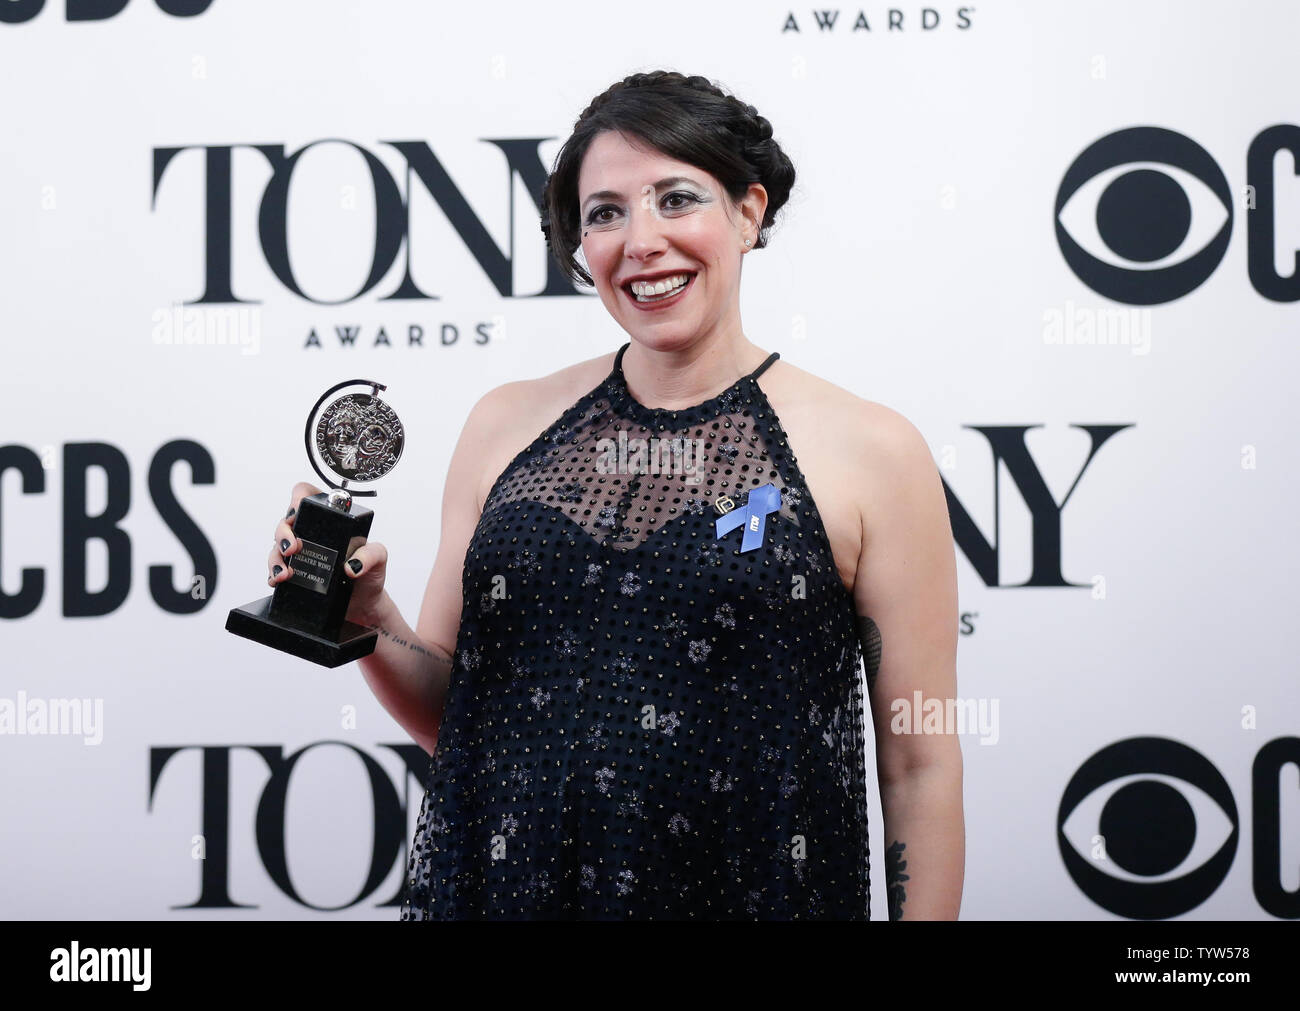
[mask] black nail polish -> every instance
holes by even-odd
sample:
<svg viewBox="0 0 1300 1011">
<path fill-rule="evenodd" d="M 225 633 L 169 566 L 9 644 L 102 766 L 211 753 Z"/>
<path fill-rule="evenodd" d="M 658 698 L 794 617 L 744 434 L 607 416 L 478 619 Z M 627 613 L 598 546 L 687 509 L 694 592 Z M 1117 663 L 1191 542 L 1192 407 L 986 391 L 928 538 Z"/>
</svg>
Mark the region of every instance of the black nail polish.
<svg viewBox="0 0 1300 1011">
<path fill-rule="evenodd" d="M 282 552 L 287 551 L 290 546 L 291 542 L 287 539 L 282 539 L 279 546 Z"/>
<path fill-rule="evenodd" d="M 359 573 L 362 567 L 362 563 L 355 558 L 348 561 L 348 564 L 354 574 Z"/>
<path fill-rule="evenodd" d="M 285 519 L 291 518 L 296 514 L 296 509 L 291 507 L 286 514 Z"/>
<path fill-rule="evenodd" d="M 277 576 L 283 571 L 283 567 L 280 565 L 275 565 L 273 568 L 273 576 Z"/>
</svg>

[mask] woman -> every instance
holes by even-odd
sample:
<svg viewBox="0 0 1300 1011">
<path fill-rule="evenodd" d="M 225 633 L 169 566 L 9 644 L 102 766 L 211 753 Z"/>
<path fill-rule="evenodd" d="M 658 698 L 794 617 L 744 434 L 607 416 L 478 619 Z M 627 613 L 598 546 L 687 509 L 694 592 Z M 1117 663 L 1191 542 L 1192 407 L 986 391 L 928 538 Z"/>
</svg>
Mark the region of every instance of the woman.
<svg viewBox="0 0 1300 1011">
<path fill-rule="evenodd" d="M 903 417 L 777 359 L 745 337 L 738 312 L 742 256 L 763 246 L 795 177 L 765 118 L 703 78 L 656 72 L 635 74 L 607 89 L 580 117 L 546 185 L 543 230 L 567 275 L 593 287 L 630 340 L 620 351 L 491 391 L 472 409 L 451 462 L 444 492 L 441 543 L 414 630 L 383 589 L 387 550 L 376 542 L 359 548 L 349 563 L 355 584 L 349 619 L 379 629 L 379 648 L 360 665 L 376 696 L 432 757 L 410 863 L 404 918 L 671 918 L 862 919 L 870 916 L 862 677 L 865 654 L 883 806 L 890 918 L 955 918 L 959 908 L 964 856 L 960 751 L 955 736 L 891 733 L 891 700 L 955 696 L 956 602 L 954 549 L 942 485 L 924 439 Z M 272 586 L 287 577 L 299 544 L 291 531 L 298 499 L 316 489 L 300 483 L 270 559 Z"/>
</svg>

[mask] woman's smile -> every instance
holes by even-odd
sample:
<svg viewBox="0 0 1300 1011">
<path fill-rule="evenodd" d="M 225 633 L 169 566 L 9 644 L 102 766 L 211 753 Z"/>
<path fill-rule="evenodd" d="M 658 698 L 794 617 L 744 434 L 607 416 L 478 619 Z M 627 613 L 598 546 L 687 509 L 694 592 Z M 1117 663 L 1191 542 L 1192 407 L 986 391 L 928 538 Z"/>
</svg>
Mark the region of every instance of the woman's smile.
<svg viewBox="0 0 1300 1011">
<path fill-rule="evenodd" d="M 692 272 L 687 275 L 687 280 L 673 291 L 643 296 L 633 292 L 631 283 L 621 285 L 620 289 L 624 295 L 639 311 L 661 311 L 676 305 L 684 299 L 688 291 L 692 288 L 696 273 Z"/>
</svg>

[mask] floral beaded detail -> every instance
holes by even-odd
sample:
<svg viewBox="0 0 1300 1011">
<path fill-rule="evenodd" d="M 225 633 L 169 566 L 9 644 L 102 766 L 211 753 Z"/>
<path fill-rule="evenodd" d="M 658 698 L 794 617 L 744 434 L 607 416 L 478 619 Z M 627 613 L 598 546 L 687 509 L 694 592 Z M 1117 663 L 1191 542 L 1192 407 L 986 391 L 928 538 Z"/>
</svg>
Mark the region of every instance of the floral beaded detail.
<svg viewBox="0 0 1300 1011">
<path fill-rule="evenodd" d="M 627 390 L 620 353 L 609 376 L 566 411 L 504 470 L 489 493 L 465 558 L 458 650 L 410 853 L 402 920 L 500 919 L 867 919 L 870 913 L 864 722 L 865 690 L 852 600 L 840 580 L 821 519 L 778 419 L 758 382 L 765 365 L 697 406 L 676 411 L 644 407 Z M 767 516 L 763 544 L 742 554 L 739 537 L 719 538 L 715 519 L 765 483 L 780 490 L 780 508 Z M 623 470 L 597 466 L 619 442 L 649 451 L 625 454 Z M 671 449 L 690 440 L 695 474 L 675 465 Z"/>
</svg>

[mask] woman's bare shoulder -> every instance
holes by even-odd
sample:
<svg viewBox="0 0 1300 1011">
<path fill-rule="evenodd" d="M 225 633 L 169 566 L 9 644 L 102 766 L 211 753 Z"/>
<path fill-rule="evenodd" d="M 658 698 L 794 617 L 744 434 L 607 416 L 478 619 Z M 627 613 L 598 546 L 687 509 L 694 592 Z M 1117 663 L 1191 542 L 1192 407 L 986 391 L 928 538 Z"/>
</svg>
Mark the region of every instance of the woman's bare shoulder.
<svg viewBox="0 0 1300 1011">
<path fill-rule="evenodd" d="M 581 397 L 596 387 L 612 370 L 614 356 L 612 352 L 573 364 L 541 377 L 504 383 L 491 389 L 482 396 L 471 412 L 471 420 L 491 428 L 508 427 L 534 428 L 534 436 Z"/>
<path fill-rule="evenodd" d="M 773 408 L 784 421 L 787 417 L 796 418 L 815 429 L 839 448 L 859 459 L 863 456 L 916 462 L 918 448 L 924 451 L 924 460 L 930 461 L 928 446 L 916 426 L 900 412 L 882 403 L 862 397 L 840 386 L 781 359 L 773 367 L 762 381 Z"/>
<path fill-rule="evenodd" d="M 475 403 L 465 423 L 460 442 L 471 461 L 468 465 L 480 509 L 491 484 L 515 456 L 524 449 L 581 397 L 599 385 L 612 369 L 614 352 L 568 366 L 538 378 L 508 382 L 492 388 Z"/>
</svg>

